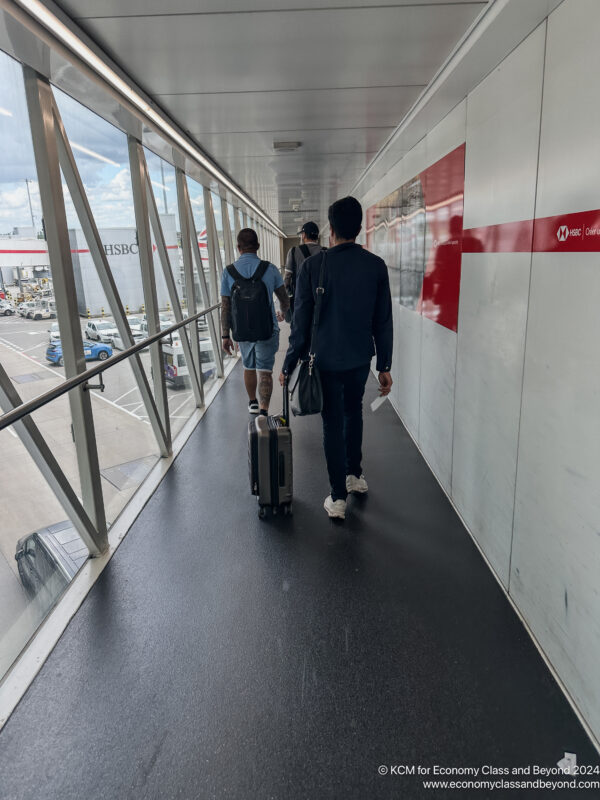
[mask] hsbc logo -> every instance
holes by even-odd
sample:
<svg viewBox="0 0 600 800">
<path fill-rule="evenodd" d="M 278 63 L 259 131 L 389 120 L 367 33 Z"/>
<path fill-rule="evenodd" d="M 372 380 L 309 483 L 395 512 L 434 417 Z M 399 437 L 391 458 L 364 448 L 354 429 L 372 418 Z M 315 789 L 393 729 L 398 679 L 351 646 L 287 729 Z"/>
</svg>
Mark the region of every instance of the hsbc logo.
<svg viewBox="0 0 600 800">
<path fill-rule="evenodd" d="M 559 242 L 564 242 L 570 237 L 582 237 L 582 227 L 569 229 L 567 225 L 561 225 L 557 231 L 557 238 Z"/>
</svg>

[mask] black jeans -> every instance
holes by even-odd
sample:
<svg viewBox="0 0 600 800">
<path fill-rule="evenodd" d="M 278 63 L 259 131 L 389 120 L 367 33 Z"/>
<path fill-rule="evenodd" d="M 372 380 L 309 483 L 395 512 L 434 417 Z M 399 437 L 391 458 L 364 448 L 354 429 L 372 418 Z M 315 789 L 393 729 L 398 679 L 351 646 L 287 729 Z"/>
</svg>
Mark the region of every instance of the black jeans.
<svg viewBox="0 0 600 800">
<path fill-rule="evenodd" d="M 357 368 L 346 371 L 320 371 L 323 391 L 323 441 L 331 489 L 332 500 L 347 499 L 346 475 L 361 476 L 363 422 L 362 417 L 362 401 L 370 367 L 368 363 Z"/>
</svg>

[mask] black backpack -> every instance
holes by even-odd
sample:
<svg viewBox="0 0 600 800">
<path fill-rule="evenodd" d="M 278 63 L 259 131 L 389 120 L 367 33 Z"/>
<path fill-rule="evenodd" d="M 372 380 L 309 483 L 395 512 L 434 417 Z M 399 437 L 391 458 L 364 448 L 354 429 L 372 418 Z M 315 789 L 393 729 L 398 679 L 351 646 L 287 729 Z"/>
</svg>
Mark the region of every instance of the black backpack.
<svg viewBox="0 0 600 800">
<path fill-rule="evenodd" d="M 262 341 L 270 339 L 273 333 L 273 318 L 270 298 L 266 284 L 261 280 L 270 265 L 268 261 L 261 261 L 252 277 L 248 278 L 243 278 L 233 265 L 227 266 L 227 270 L 234 280 L 231 292 L 231 308 L 232 330 L 233 339 L 238 342 L 251 342 Z"/>
<path fill-rule="evenodd" d="M 296 246 L 292 250 L 292 277 L 291 281 L 292 297 L 295 292 L 296 281 L 297 277 L 296 252 Z M 302 253 L 305 260 L 310 257 L 311 254 L 308 245 L 304 244 L 297 246 Z"/>
</svg>

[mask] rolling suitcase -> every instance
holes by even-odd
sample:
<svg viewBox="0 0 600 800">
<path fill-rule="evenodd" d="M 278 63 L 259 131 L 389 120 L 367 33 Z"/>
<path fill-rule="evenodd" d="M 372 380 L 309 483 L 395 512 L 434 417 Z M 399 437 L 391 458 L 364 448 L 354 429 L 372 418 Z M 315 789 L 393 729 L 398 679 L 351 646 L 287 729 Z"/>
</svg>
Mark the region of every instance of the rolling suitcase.
<svg viewBox="0 0 600 800">
<path fill-rule="evenodd" d="M 292 453 L 292 434 L 289 425 L 289 400 L 286 380 L 283 392 L 283 414 L 279 416 L 269 416 L 259 415 L 249 422 L 248 437 L 248 450 L 250 485 L 252 494 L 256 495 L 259 503 L 259 517 L 263 520 L 269 507 L 275 515 L 281 509 L 284 514 L 290 514 L 292 510 L 293 486 Z"/>
</svg>

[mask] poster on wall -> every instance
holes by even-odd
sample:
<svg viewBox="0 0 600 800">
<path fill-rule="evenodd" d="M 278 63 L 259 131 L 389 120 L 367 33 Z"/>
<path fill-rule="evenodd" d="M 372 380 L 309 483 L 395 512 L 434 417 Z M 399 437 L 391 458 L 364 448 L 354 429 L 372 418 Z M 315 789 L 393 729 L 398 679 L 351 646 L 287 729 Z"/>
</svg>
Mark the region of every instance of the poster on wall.
<svg viewBox="0 0 600 800">
<path fill-rule="evenodd" d="M 400 249 L 401 257 L 400 272 L 401 280 L 400 303 L 411 310 L 416 310 L 419 302 L 423 280 L 425 261 L 425 211 L 421 180 L 417 177 L 403 186 L 401 190 L 402 196 L 402 212 L 401 245 Z"/>
<path fill-rule="evenodd" d="M 385 260 L 389 270 L 393 299 L 408 309 L 413 310 L 453 331 L 457 330 L 463 226 L 464 172 L 465 148 L 464 143 L 367 211 L 367 247 Z"/>
<path fill-rule="evenodd" d="M 367 210 L 367 248 L 376 253 L 383 259 L 388 267 L 392 299 L 400 302 L 401 292 L 401 278 L 400 274 L 401 264 L 401 204 L 402 190 L 399 189 L 389 195 L 380 202 Z"/>
</svg>

